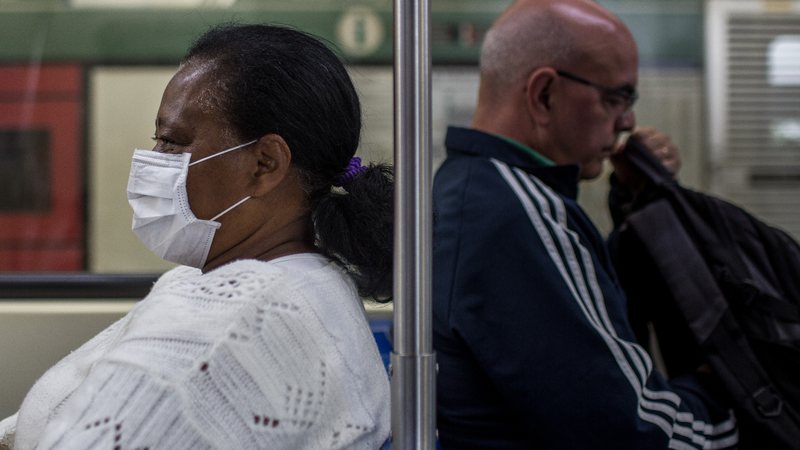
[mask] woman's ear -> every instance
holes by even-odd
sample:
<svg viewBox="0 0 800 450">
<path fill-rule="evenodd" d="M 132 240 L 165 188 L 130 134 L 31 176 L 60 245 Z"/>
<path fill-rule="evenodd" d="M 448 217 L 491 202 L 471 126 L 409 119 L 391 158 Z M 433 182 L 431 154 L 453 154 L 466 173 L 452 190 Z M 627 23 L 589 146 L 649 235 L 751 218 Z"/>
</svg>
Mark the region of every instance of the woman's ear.
<svg viewBox="0 0 800 450">
<path fill-rule="evenodd" d="M 526 84 L 526 104 L 528 112 L 534 121 L 541 125 L 549 122 L 552 105 L 554 98 L 554 92 L 556 85 L 555 81 L 557 77 L 555 70 L 549 67 L 543 67 L 533 71 L 528 77 Z"/>
<path fill-rule="evenodd" d="M 252 171 L 252 183 L 255 185 L 252 197 L 261 197 L 273 191 L 277 186 L 281 184 L 288 174 L 290 169 L 291 161 L 291 151 L 288 145 L 280 135 L 274 134 L 266 134 L 259 139 L 255 144 L 255 148 L 256 164 Z"/>
</svg>

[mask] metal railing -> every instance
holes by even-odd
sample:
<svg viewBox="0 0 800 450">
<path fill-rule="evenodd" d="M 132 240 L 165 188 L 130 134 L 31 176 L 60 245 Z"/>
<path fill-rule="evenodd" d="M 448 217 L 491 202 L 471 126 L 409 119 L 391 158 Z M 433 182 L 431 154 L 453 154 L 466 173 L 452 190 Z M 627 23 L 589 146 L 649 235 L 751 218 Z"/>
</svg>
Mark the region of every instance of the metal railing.
<svg viewBox="0 0 800 450">
<path fill-rule="evenodd" d="M 158 274 L 102 274 L 80 273 L 7 273 L 0 275 L 0 299 L 139 299 L 144 298 L 149 292 L 157 278 Z"/>
<path fill-rule="evenodd" d="M 395 33 L 394 40 L 394 134 L 395 190 L 394 297 L 394 351 L 391 358 L 392 368 L 392 449 L 432 449 L 435 445 L 435 358 L 432 345 L 431 294 L 432 241 L 431 148 L 431 94 L 429 24 L 429 5 L 427 0 L 394 0 Z"/>
</svg>

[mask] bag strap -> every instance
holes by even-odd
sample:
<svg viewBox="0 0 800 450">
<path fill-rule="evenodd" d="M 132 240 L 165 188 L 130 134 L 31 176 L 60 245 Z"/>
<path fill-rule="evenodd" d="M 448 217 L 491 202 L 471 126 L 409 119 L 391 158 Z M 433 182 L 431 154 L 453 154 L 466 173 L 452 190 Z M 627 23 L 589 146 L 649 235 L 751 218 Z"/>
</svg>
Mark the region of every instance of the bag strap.
<svg viewBox="0 0 800 450">
<path fill-rule="evenodd" d="M 673 297 L 687 320 L 690 328 L 701 345 L 708 339 L 710 333 L 719 323 L 723 314 L 727 311 L 728 305 L 711 272 L 666 199 L 660 199 L 646 206 L 641 210 L 631 215 L 626 222 L 644 245 L 671 292 Z M 701 303 L 696 299 L 704 299 Z"/>
<path fill-rule="evenodd" d="M 732 264 L 739 259 L 728 245 L 724 245 L 717 233 L 697 214 L 684 193 L 684 188 L 680 186 L 673 176 L 661 163 L 635 136 L 631 136 L 626 147 L 624 157 L 647 178 L 670 204 L 673 211 L 680 217 L 679 226 L 699 242 L 703 243 L 705 251 L 713 252 L 714 258 Z M 709 273 L 713 281 L 713 276 Z"/>
<path fill-rule="evenodd" d="M 739 401 L 752 402 L 762 417 L 783 421 L 789 419 L 781 417 L 785 404 L 757 359 L 751 347 L 743 337 L 730 311 L 726 300 L 711 272 L 667 200 L 655 201 L 629 217 L 627 223 L 647 250 L 671 292 L 673 298 L 700 346 L 718 357 L 709 359 L 717 372 L 730 374 L 724 378 L 728 387 L 738 394 Z"/>
<path fill-rule="evenodd" d="M 701 239 L 705 241 L 730 263 L 734 255 L 720 243 L 718 236 L 710 227 L 697 217 L 691 214 L 691 208 L 673 176 L 661 163 L 641 142 L 637 137 L 631 136 L 626 147 L 625 156 L 642 174 L 658 188 L 667 194 L 675 207 L 679 207 L 682 211 L 687 224 Z M 800 321 L 800 306 L 769 296 L 762 296 L 752 306 L 779 319 L 789 321 Z M 709 271 L 709 279 L 713 282 L 714 278 Z M 735 276 L 730 278 L 735 281 Z"/>
</svg>

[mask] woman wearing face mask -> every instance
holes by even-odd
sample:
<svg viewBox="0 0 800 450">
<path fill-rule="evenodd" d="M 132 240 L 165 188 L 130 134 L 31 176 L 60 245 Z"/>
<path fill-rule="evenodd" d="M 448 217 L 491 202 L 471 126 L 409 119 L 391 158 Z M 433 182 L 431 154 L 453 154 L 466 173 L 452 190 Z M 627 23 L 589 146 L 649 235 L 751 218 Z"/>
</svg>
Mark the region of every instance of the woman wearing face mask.
<svg viewBox="0 0 800 450">
<path fill-rule="evenodd" d="M 149 294 L 130 313 L 51 368 L 29 392 L 17 416 L 4 422 L 8 431 L 16 428 L 15 449 L 120 449 L 377 448 L 389 435 L 389 384 L 357 294 L 385 299 L 391 290 L 392 185 L 390 168 L 379 166 L 363 167 L 354 155 L 360 135 L 360 105 L 350 80 L 337 57 L 316 39 L 295 30 L 269 26 L 231 26 L 209 31 L 193 45 L 165 90 L 156 120 L 155 148 L 134 151 L 127 194 L 133 210 L 133 230 L 150 249 L 166 260 L 184 264 L 162 276 Z"/>
</svg>

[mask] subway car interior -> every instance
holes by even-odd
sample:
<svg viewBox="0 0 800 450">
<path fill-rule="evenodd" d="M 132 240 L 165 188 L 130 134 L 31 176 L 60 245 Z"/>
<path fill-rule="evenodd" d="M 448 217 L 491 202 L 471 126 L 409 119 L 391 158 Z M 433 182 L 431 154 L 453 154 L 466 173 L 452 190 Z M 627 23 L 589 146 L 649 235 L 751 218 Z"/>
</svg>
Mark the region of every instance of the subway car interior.
<svg viewBox="0 0 800 450">
<path fill-rule="evenodd" d="M 358 155 L 367 162 L 394 162 L 394 116 L 393 1 L 377 0 L 0 0 L 0 386 L 0 418 L 13 414 L 36 379 L 51 365 L 120 317 L 145 295 L 159 275 L 175 266 L 151 253 L 131 231 L 131 212 L 125 193 L 133 148 L 151 149 L 155 115 L 164 89 L 193 38 L 213 25 L 232 22 L 286 24 L 323 38 L 345 62 L 362 102 L 363 126 Z M 800 239 L 800 0 L 597 0 L 621 18 L 633 33 L 639 50 L 639 101 L 634 108 L 638 125 L 654 125 L 669 134 L 682 153 L 681 184 L 739 204 L 758 217 Z M 431 0 L 429 14 L 432 171 L 445 159 L 444 136 L 447 125 L 469 126 L 477 99 L 479 50 L 486 30 L 511 0 Z M 579 201 L 604 234 L 613 230 L 607 206 L 609 166 L 600 178 L 581 184 Z M 364 301 L 372 331 L 388 371 L 393 339 L 393 305 Z"/>
</svg>

